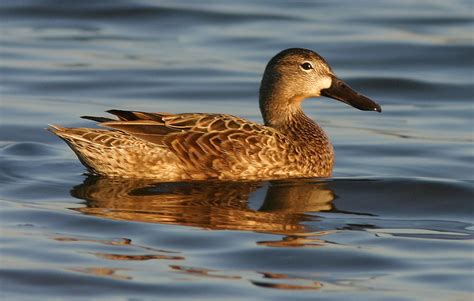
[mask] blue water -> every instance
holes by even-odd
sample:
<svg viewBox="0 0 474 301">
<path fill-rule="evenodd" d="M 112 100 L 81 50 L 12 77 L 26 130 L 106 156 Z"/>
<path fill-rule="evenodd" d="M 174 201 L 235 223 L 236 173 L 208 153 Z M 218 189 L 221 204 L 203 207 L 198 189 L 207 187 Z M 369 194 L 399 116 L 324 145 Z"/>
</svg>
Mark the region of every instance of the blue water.
<svg viewBox="0 0 474 301">
<path fill-rule="evenodd" d="M 0 101 L 0 163 L 1 173 L 0 298 L 5 300 L 90 299 L 106 300 L 179 299 L 210 300 L 472 300 L 474 288 L 473 204 L 474 154 L 473 142 L 474 92 L 473 1 L 73 1 L 5 0 L 0 3 Z M 95 125 L 78 117 L 82 115 L 99 115 L 111 108 L 149 111 L 229 113 L 261 122 L 257 101 L 259 84 L 265 64 L 276 52 L 289 47 L 311 48 L 326 58 L 338 76 L 382 105 L 383 113 L 362 112 L 327 98 L 310 99 L 304 103 L 305 112 L 323 126 L 335 146 L 336 162 L 333 178 L 253 183 L 188 183 L 166 184 L 91 177 L 64 143 L 44 129 L 49 123 L 73 127 Z"/>
</svg>

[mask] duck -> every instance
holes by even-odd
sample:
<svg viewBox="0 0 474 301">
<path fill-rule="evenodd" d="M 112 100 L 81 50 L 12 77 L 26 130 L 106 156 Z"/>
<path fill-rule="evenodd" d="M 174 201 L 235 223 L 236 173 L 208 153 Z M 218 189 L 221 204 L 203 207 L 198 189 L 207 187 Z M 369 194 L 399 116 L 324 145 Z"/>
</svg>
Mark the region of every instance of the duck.
<svg viewBox="0 0 474 301">
<path fill-rule="evenodd" d="M 325 96 L 345 103 L 360 110 L 381 112 L 381 106 L 367 97 L 357 92 L 337 77 L 325 59 L 311 49 L 291 48 L 280 52 L 270 59 L 264 71 L 259 91 L 259 105 L 263 120 L 262 124 L 228 114 L 204 113 L 177 113 L 130 111 L 113 109 L 108 111 L 113 117 L 80 116 L 96 122 L 101 128 L 68 128 L 50 124 L 48 129 L 66 142 L 90 174 L 108 177 L 147 179 L 163 182 L 172 182 L 202 180 L 240 181 L 265 180 L 288 178 L 331 178 L 335 159 L 334 150 L 329 138 L 321 127 L 303 112 L 302 103 L 305 99 Z"/>
</svg>

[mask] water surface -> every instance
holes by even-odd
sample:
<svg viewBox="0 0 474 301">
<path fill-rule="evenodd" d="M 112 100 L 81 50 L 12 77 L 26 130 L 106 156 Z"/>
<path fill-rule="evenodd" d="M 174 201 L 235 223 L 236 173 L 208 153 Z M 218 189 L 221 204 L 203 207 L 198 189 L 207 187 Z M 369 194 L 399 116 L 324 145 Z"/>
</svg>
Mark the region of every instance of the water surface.
<svg viewBox="0 0 474 301">
<path fill-rule="evenodd" d="M 1 185 L 0 292 L 1 299 L 92 299 L 117 300 L 146 299 L 309 300 L 470 300 L 473 292 L 473 106 L 473 9 L 471 1 L 262 1 L 94 1 L 5 1 L 0 3 L 1 41 L 0 181 Z M 161 183 L 98 178 L 89 175 L 64 143 L 43 129 L 51 123 L 69 126 L 94 126 L 88 121 L 77 118 L 82 115 L 98 115 L 111 108 L 149 111 L 230 113 L 261 122 L 257 101 L 259 80 L 267 61 L 280 50 L 290 47 L 303 47 L 316 50 L 329 61 L 337 75 L 382 105 L 384 113 L 362 112 L 327 98 L 307 100 L 304 106 L 307 114 L 319 122 L 331 137 L 336 151 L 334 178 L 244 183 Z"/>
</svg>

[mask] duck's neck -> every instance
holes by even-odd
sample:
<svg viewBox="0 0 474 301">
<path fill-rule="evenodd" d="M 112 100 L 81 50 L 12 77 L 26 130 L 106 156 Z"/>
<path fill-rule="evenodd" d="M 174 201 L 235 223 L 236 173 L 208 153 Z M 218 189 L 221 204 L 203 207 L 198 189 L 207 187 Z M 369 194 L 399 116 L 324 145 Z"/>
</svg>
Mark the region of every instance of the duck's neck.
<svg viewBox="0 0 474 301">
<path fill-rule="evenodd" d="M 320 154 L 330 154 L 331 157 L 333 153 L 332 145 L 321 127 L 304 113 L 301 107 L 301 103 L 304 97 L 296 96 L 290 97 L 281 93 L 277 93 L 273 91 L 270 93 L 261 88 L 260 95 L 260 107 L 265 125 L 276 129 L 291 139 L 296 145 L 303 146 L 304 149 L 309 149 L 313 152 Z"/>
<path fill-rule="evenodd" d="M 314 128 L 312 129 L 320 128 L 315 122 L 305 115 L 301 107 L 301 103 L 305 97 L 301 95 L 289 95 L 284 90 L 280 91 L 276 91 L 272 89 L 260 88 L 260 96 L 259 103 L 261 112 L 265 125 L 283 131 L 289 127 Z"/>
<path fill-rule="evenodd" d="M 295 115 L 299 114 L 299 111 L 301 111 L 301 102 L 296 95 L 287 95 L 284 90 L 282 91 L 276 91 L 273 89 L 267 87 L 263 83 L 260 89 L 259 102 L 261 112 L 265 125 L 277 128 L 284 124 Z"/>
</svg>

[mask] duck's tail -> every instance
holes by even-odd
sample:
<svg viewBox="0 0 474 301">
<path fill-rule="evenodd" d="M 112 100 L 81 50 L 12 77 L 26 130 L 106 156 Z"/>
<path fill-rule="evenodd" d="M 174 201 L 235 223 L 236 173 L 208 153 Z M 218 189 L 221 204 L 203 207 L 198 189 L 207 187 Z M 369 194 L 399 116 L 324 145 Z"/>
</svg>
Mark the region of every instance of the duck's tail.
<svg viewBox="0 0 474 301">
<path fill-rule="evenodd" d="M 84 131 L 87 129 L 75 128 L 67 128 L 56 125 L 52 125 L 48 124 L 48 128 L 45 129 L 53 133 L 68 143 L 73 150 L 75 150 L 75 145 L 74 141 L 80 141 L 88 143 L 92 143 L 90 139 L 86 139 L 82 136 L 88 131 Z"/>
<path fill-rule="evenodd" d="M 57 132 L 64 131 L 65 128 L 61 127 L 57 125 L 48 124 L 48 127 L 45 129 L 51 132 L 56 134 Z"/>
<path fill-rule="evenodd" d="M 68 128 L 49 124 L 46 129 L 65 141 L 68 145 L 74 152 L 77 156 L 83 165 L 88 169 L 90 173 L 95 174 L 99 174 L 98 170 L 94 161 L 94 155 L 93 153 L 96 147 L 96 143 L 89 138 L 84 136 L 88 133 L 88 129 L 74 128 Z"/>
</svg>

